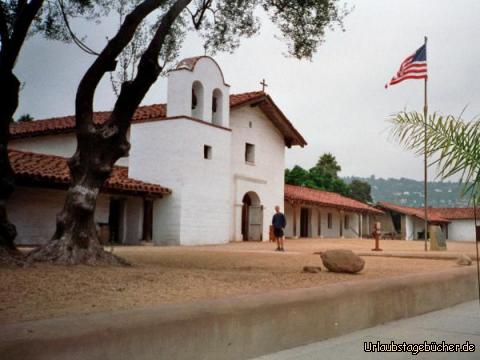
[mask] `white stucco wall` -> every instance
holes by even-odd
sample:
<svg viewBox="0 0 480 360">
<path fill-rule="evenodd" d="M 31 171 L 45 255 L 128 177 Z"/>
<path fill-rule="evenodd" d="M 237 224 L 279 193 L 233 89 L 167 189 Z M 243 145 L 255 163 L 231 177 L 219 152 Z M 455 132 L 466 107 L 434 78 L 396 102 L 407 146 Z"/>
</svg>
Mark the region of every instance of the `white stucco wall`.
<svg viewBox="0 0 480 360">
<path fill-rule="evenodd" d="M 43 136 L 29 137 L 21 139 L 14 139 L 9 142 L 9 148 L 23 151 L 39 153 L 68 157 L 72 156 L 76 148 L 76 138 L 74 132 L 69 134 L 62 134 L 47 136 Z"/>
<path fill-rule="evenodd" d="M 229 238 L 232 210 L 230 199 L 231 189 L 231 173 L 230 169 L 231 149 L 231 132 L 223 129 L 186 119 L 171 120 L 134 124 L 131 129 L 132 147 L 130 153 L 129 177 L 169 187 L 174 193 L 154 203 L 153 230 L 153 240 L 155 244 L 168 245 L 172 244 L 191 245 L 228 242 Z M 212 146 L 212 159 L 204 159 L 204 145 Z"/>
<path fill-rule="evenodd" d="M 310 212 L 309 233 L 309 237 L 329 237 L 336 238 L 340 237 L 340 229 L 341 215 L 339 210 L 335 208 L 308 206 L 299 206 L 296 215 L 296 234 L 293 233 L 293 209 L 291 205 L 285 202 L 285 213 L 287 220 L 287 226 L 285 230 L 285 237 L 299 237 L 301 225 L 300 219 L 301 208 L 308 208 Z M 347 215 L 349 218 L 349 226 L 346 228 L 342 218 L 343 233 L 343 237 L 348 238 L 356 238 L 360 237 L 360 214 L 352 212 L 342 212 L 343 219 Z M 331 214 L 332 220 L 331 228 L 328 227 L 328 214 Z M 320 219 L 321 234 L 318 233 L 318 227 L 319 221 Z"/>
<path fill-rule="evenodd" d="M 69 133 L 67 134 L 63 134 L 44 136 L 38 136 L 19 139 L 14 139 L 9 142 L 9 148 L 16 150 L 30 152 L 46 154 L 59 156 L 69 158 L 75 153 L 77 143 L 75 133 Z M 128 166 L 128 156 L 120 159 L 116 162 L 116 165 L 124 166 Z"/>
<path fill-rule="evenodd" d="M 340 228 L 341 220 L 339 210 L 334 208 L 328 208 L 324 207 L 326 208 L 321 208 L 321 221 L 322 237 L 340 237 Z M 328 214 L 331 214 L 332 218 L 331 228 L 328 227 Z M 297 229 L 298 232 L 298 226 Z"/>
<path fill-rule="evenodd" d="M 412 216 L 406 215 L 402 215 L 403 220 L 404 218 L 405 226 L 405 240 L 413 240 L 417 237 L 415 235 L 414 224 L 414 219 Z M 423 225 L 422 229 L 424 227 Z"/>
<path fill-rule="evenodd" d="M 448 241 L 470 241 L 475 242 L 475 227 L 473 219 L 460 219 L 458 220 L 451 220 L 451 222 L 448 226 Z"/>
<path fill-rule="evenodd" d="M 19 245 L 36 245 L 46 243 L 54 234 L 56 222 L 56 216 L 62 209 L 64 203 L 66 191 L 36 188 L 18 187 L 8 202 L 7 207 L 10 220 L 16 225 L 18 234 L 15 242 Z M 108 223 L 109 203 L 109 197 L 101 194 L 97 202 L 96 215 L 96 222 Z"/>
<path fill-rule="evenodd" d="M 348 223 L 349 221 L 348 228 L 344 226 L 343 235 L 344 237 L 349 238 L 356 238 L 360 237 L 359 218 L 359 214 L 357 213 L 350 212 L 346 212 L 345 211 L 344 216 L 348 216 Z"/>
<path fill-rule="evenodd" d="M 283 207 L 284 191 L 285 145 L 283 136 L 261 110 L 255 107 L 245 106 L 231 111 L 232 145 L 231 159 L 233 179 L 231 200 L 234 210 L 233 223 L 231 227 L 230 240 L 241 240 L 241 217 L 242 199 L 247 192 L 252 191 L 257 194 L 263 207 L 263 234 L 262 239 L 268 241 L 269 228 L 276 204 Z M 255 148 L 255 163 L 251 164 L 245 161 L 245 149 L 246 143 L 253 144 Z"/>
<path fill-rule="evenodd" d="M 18 234 L 15 242 L 19 245 L 37 245 L 45 243 L 51 238 L 55 230 L 56 222 L 56 217 L 63 207 L 66 194 L 66 191 L 49 189 L 22 187 L 18 187 L 12 196 L 8 203 L 8 211 L 11 221 L 16 225 Z M 119 229 L 119 239 L 122 244 L 138 244 L 142 238 L 143 204 L 142 199 L 138 197 L 121 197 L 124 201 L 124 207 L 120 210 Z M 97 223 L 108 224 L 109 218 L 110 194 L 100 194 L 97 203 L 95 215 L 95 220 Z"/>
</svg>

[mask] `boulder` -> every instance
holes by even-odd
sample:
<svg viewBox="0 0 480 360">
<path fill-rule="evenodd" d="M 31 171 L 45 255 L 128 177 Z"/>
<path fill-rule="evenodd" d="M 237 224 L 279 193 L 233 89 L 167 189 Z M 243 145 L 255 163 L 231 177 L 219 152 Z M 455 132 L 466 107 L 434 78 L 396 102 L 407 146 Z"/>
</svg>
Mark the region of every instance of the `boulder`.
<svg viewBox="0 0 480 360">
<path fill-rule="evenodd" d="M 321 272 L 321 267 L 311 266 L 304 266 L 303 268 L 303 272 L 310 273 L 317 273 Z"/>
<path fill-rule="evenodd" d="M 355 254 L 350 250 L 329 250 L 323 252 L 320 254 L 323 264 L 329 271 L 343 273 L 356 273 L 360 271 L 364 268 L 365 262 L 362 258 Z"/>
<path fill-rule="evenodd" d="M 464 254 L 463 254 L 458 257 L 456 262 L 458 265 L 465 266 L 470 266 L 472 263 L 472 261 L 470 257 Z"/>
</svg>

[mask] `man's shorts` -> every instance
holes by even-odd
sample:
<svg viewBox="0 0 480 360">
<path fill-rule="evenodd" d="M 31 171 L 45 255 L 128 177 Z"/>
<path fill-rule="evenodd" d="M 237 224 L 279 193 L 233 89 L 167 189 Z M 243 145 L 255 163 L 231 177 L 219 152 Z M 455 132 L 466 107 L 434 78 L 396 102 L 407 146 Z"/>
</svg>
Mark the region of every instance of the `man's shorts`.
<svg viewBox="0 0 480 360">
<path fill-rule="evenodd" d="M 276 238 L 279 238 L 284 236 L 284 234 L 283 229 L 279 228 L 274 228 L 274 234 Z"/>
</svg>

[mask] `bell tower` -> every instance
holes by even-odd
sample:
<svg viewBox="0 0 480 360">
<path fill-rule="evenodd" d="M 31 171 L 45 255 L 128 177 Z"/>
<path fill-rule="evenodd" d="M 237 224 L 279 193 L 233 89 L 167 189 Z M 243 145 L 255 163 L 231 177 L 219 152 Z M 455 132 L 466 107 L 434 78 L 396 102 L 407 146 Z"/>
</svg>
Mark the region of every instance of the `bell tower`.
<svg viewBox="0 0 480 360">
<path fill-rule="evenodd" d="M 224 127 L 229 127 L 229 85 L 225 83 L 222 71 L 215 60 L 207 56 L 201 56 L 182 60 L 175 69 L 168 74 L 167 111 L 167 117 L 175 117 L 180 116 L 189 117 Z"/>
<path fill-rule="evenodd" d="M 129 161 L 129 176 L 139 180 L 160 184 L 172 189 L 172 194 L 153 204 L 153 224 L 152 239 L 155 244 L 164 245 L 192 245 L 204 243 L 221 243 L 229 240 L 232 215 L 231 197 L 232 185 L 231 162 L 232 133 L 230 126 L 229 86 L 225 84 L 222 72 L 216 62 L 210 57 L 202 56 L 183 60 L 168 76 L 167 116 L 158 120 L 133 124 L 131 128 L 131 147 Z"/>
</svg>

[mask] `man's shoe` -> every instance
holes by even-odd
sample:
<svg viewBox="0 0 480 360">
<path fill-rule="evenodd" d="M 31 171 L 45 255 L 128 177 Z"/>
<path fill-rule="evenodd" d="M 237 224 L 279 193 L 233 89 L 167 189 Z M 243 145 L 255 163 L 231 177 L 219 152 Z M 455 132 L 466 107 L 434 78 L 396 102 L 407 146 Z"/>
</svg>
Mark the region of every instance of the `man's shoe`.
<svg viewBox="0 0 480 360">
<path fill-rule="evenodd" d="M 278 247 L 277 247 L 275 251 L 282 251 L 282 249 Z"/>
<path fill-rule="evenodd" d="M 280 248 L 280 251 L 284 252 L 285 251 L 284 248 Z"/>
</svg>

